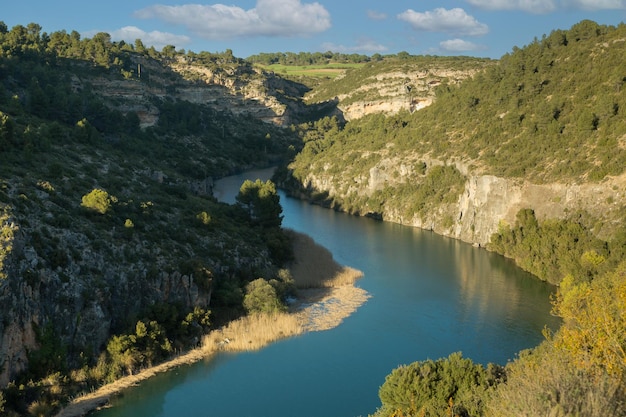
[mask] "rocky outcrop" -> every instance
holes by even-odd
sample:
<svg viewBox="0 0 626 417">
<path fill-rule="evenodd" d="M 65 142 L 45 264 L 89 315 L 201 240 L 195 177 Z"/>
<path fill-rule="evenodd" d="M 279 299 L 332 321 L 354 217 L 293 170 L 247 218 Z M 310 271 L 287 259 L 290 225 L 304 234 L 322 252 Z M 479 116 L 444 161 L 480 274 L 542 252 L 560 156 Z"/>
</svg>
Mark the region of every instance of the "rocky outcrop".
<svg viewBox="0 0 626 417">
<path fill-rule="evenodd" d="M 353 120 L 372 114 L 381 113 L 392 116 L 402 110 L 413 112 L 424 108 L 432 104 L 436 98 L 435 89 L 442 84 L 455 85 L 472 76 L 477 72 L 479 68 L 463 70 L 453 70 L 445 68 L 432 68 L 424 69 L 419 66 L 407 66 L 401 71 L 389 71 L 376 74 L 363 80 L 359 87 L 345 94 L 341 94 L 337 96 L 339 103 L 338 107 L 346 121 Z"/>
<path fill-rule="evenodd" d="M 593 232 L 600 237 L 608 237 L 622 207 L 620 203 L 626 194 L 626 175 L 610 178 L 600 183 L 570 183 L 534 184 L 527 181 L 500 178 L 487 175 L 469 177 L 464 192 L 459 198 L 456 216 L 457 221 L 453 228 L 444 234 L 470 242 L 483 245 L 489 242 L 491 235 L 497 231 L 500 224 L 513 225 L 520 209 L 532 208 L 539 220 L 565 218 L 579 212 L 588 213 L 602 221 L 603 227 Z"/>
<path fill-rule="evenodd" d="M 96 355 L 102 350 L 112 333 L 121 332 L 149 306 L 160 303 L 169 303 L 190 311 L 195 307 L 208 308 L 211 302 L 213 271 L 219 276 L 230 274 L 239 264 L 267 267 L 267 254 L 250 251 L 246 248 L 221 248 L 226 262 L 204 259 L 205 267 L 197 270 L 184 265 L 183 259 L 173 259 L 158 245 L 167 245 L 161 240 L 155 245 L 144 240 L 131 238 L 122 228 L 98 228 L 98 220 L 79 214 L 68 220 L 68 224 L 56 223 L 61 216 L 57 197 L 38 189 L 36 209 L 23 213 L 20 219 L 12 215 L 9 206 L 0 205 L 0 387 L 4 387 L 29 365 L 29 355 L 41 348 L 46 337 L 65 347 L 70 366 L 75 365 L 82 352 Z M 190 184 L 199 194 L 213 185 L 211 179 Z M 12 195 L 18 191 L 8 181 L 6 190 Z M 157 181 L 164 175 L 156 171 L 151 178 Z M 208 246 L 210 237 L 203 244 Z"/>
<path fill-rule="evenodd" d="M 166 65 L 161 65 L 143 58 L 136 57 L 138 67 L 143 70 L 124 79 L 113 79 L 104 76 L 85 79 L 74 76 L 72 82 L 74 90 L 79 91 L 89 84 L 95 93 L 106 100 L 110 107 L 118 109 L 125 114 L 132 111 L 139 116 L 141 128 L 153 126 L 158 122 L 159 112 L 153 101 L 166 98 L 187 101 L 196 104 L 203 104 L 221 111 L 226 109 L 234 114 L 247 115 L 263 121 L 281 126 L 285 126 L 298 121 L 293 117 L 304 112 L 305 105 L 296 97 L 300 97 L 305 93 L 303 87 L 266 72 L 246 66 L 229 68 L 220 66 L 213 68 L 188 62 L 181 58 Z"/>
<path fill-rule="evenodd" d="M 599 237 L 606 238 L 610 236 L 623 208 L 621 203 L 626 195 L 626 174 L 618 177 L 608 177 L 603 182 L 534 184 L 529 181 L 471 173 L 466 164 L 448 161 L 467 177 L 463 191 L 454 204 L 442 204 L 422 215 L 407 215 L 405 208 L 385 203 L 376 217 L 388 221 L 425 229 L 480 246 L 485 246 L 501 225 L 511 226 L 515 224 L 517 213 L 523 209 L 532 209 L 539 220 L 567 218 L 577 213 L 587 213 L 601 222 L 593 232 Z M 329 197 L 342 199 L 349 195 L 370 196 L 373 192 L 386 188 L 391 189 L 415 178 L 414 164 L 407 160 L 383 159 L 369 170 L 369 175 L 356 178 L 347 178 L 321 174 L 309 174 L 304 182 L 308 189 Z M 423 157 L 424 164 L 430 166 L 447 164 L 444 162 Z M 365 209 L 361 214 L 369 215 Z"/>
<path fill-rule="evenodd" d="M 176 272 L 161 271 L 150 277 L 149 266 L 121 261 L 113 264 L 87 247 L 81 247 L 80 236 L 65 236 L 73 250 L 83 249 L 80 262 L 69 261 L 67 265 L 54 267 L 40 256 L 22 233 L 12 242 L 16 246 L 23 245 L 23 250 L 14 250 L 3 265 L 6 276 L 0 283 L 0 386 L 5 386 L 16 375 L 27 368 L 29 361 L 28 354 L 40 348 L 39 337 L 47 326 L 59 343 L 69 348 L 69 357 L 80 352 L 99 352 L 110 336 L 112 328 L 119 328 L 128 318 L 134 316 L 148 305 L 161 302 L 177 304 L 187 308 L 208 307 L 210 299 L 210 285 L 198 286 L 197 277 Z"/>
</svg>

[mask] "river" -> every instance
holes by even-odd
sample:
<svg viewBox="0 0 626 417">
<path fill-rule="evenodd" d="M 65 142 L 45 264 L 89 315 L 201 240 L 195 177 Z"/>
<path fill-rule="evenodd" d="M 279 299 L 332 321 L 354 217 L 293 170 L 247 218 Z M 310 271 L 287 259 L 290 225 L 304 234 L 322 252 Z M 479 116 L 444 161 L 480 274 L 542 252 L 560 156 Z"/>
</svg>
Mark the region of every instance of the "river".
<svg viewBox="0 0 626 417">
<path fill-rule="evenodd" d="M 357 284 L 370 293 L 371 298 L 339 326 L 331 330 L 311 333 L 278 342 L 256 352 L 222 355 L 213 360 L 184 367 L 149 380 L 112 401 L 113 407 L 93 414 L 98 417 L 171 417 L 194 416 L 219 417 L 354 417 L 371 415 L 380 405 L 378 389 L 392 369 L 399 365 L 426 359 L 437 359 L 459 351 L 476 362 L 505 364 L 521 350 L 537 345 L 541 341 L 544 327 L 557 328 L 558 320 L 550 315 L 549 297 L 554 288 L 539 281 L 502 257 L 461 242 L 436 235 L 431 232 L 339 213 L 287 197 L 281 193 L 284 226 L 307 234 L 331 251 L 338 262 L 361 270 L 365 275 Z M 228 178 L 216 183 L 216 195 L 223 201 L 232 202 L 244 178 L 268 178 L 268 171 L 255 172 Z"/>
</svg>

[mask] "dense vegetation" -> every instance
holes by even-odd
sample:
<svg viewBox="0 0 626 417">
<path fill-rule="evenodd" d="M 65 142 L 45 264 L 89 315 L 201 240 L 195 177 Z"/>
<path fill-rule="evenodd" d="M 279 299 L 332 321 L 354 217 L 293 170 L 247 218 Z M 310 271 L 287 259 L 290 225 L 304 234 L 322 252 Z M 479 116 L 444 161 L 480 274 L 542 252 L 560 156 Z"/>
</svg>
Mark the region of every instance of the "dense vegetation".
<svg viewBox="0 0 626 417">
<path fill-rule="evenodd" d="M 291 257 L 290 240 L 282 231 L 278 196 L 272 183 L 242 188 L 239 205 L 219 204 L 210 194 L 212 179 L 253 166 L 266 166 L 292 154 L 299 144 L 291 131 L 246 116 L 170 98 L 151 97 L 149 104 L 157 109 L 159 117 L 155 125 L 141 129 L 139 114 L 121 98 L 114 101 L 100 94 L 99 85 L 131 79 L 140 88 L 161 88 L 175 93 L 177 87 L 193 83 L 167 68 L 177 54 L 197 66 L 251 74 L 250 67 L 227 52 L 220 54 L 175 52 L 171 46 L 158 52 L 137 42 L 133 45 L 112 42 L 106 33 L 82 40 L 76 32 L 42 33 L 38 24 L 8 28 L 0 23 L 0 285 L 4 288 L 29 288 L 43 299 L 36 307 L 37 321 L 33 326 L 39 348 L 28 351 L 29 367 L 4 389 L 0 397 L 0 415 L 49 415 L 68 397 L 160 361 L 197 344 L 205 332 L 249 311 L 280 309 L 291 285 L 280 267 Z M 11 324 L 34 319 L 13 310 L 12 301 L 4 303 L 0 330 L 3 334 Z M 180 281 L 191 288 L 192 301 L 177 288 L 166 289 Z"/>
<path fill-rule="evenodd" d="M 497 385 L 505 379 L 504 369 L 500 365 L 490 364 L 485 368 L 479 364 L 474 364 L 471 359 L 463 358 L 460 352 L 451 354 L 448 358 L 436 360 L 426 360 L 398 367 L 388 376 L 378 392 L 383 405 L 378 411 L 376 416 L 399 415 L 426 415 L 471 416 L 484 415 L 486 401 Z"/>
<path fill-rule="evenodd" d="M 380 217 L 391 208 L 408 221 L 415 216 L 422 216 L 439 205 L 455 203 L 464 186 L 466 179 L 454 166 L 433 163 L 426 157 L 415 156 L 408 148 L 404 154 L 393 141 L 394 134 L 405 126 L 401 115 L 388 117 L 381 114 L 368 118 L 369 123 L 365 126 L 358 121 L 349 123 L 344 126 L 335 118 L 327 117 L 303 127 L 302 136 L 304 147 L 284 174 L 283 184 L 294 193 L 303 193 L 313 201 L 350 213 Z M 323 191 L 319 191 L 310 180 L 320 172 L 333 178 L 333 196 Z M 382 185 L 366 192 L 354 186 L 354 182 L 365 183 L 378 173 L 383 171 L 383 167 L 392 173 L 383 173 L 379 181 Z M 376 137 L 376 130 L 386 132 L 387 136 Z M 402 154 L 402 160 L 394 160 L 393 153 Z M 394 185 L 389 182 L 405 178 Z M 371 127 L 375 132 L 370 137 Z"/>
<path fill-rule="evenodd" d="M 476 174 L 485 174 L 537 183 L 600 182 L 608 176 L 623 175 L 626 161 L 624 103 L 624 52 L 626 25 L 604 26 L 584 20 L 569 30 L 557 30 L 513 51 L 458 86 L 443 84 L 437 91 L 437 102 L 418 113 L 402 112 L 394 116 L 372 115 L 343 124 L 328 118 L 308 125 L 303 137 L 305 145 L 287 171 L 285 185 L 298 194 L 353 213 L 385 215 L 392 211 L 396 218 L 414 224 L 412 215 L 422 219 L 435 210 L 445 210 L 446 201 L 457 201 L 467 180 L 458 169 Z M 458 356 L 404 366 L 393 372 L 380 392 L 382 406 L 376 416 L 450 415 L 475 416 L 547 415 L 626 416 L 625 359 L 626 344 L 624 314 L 626 310 L 624 261 L 626 238 L 623 208 L 608 224 L 603 212 L 568 212 L 566 218 L 538 220 L 530 209 L 520 211 L 514 224 L 502 224 L 488 247 L 507 256 L 542 279 L 560 285 L 553 311 L 565 320 L 562 328 L 538 347 L 520 354 L 519 358 L 505 367 L 502 378 L 492 378 L 486 389 L 481 378 L 470 378 L 484 371 L 469 365 L 459 365 L 468 371 L 456 376 L 445 373 L 461 360 Z M 466 391 L 472 393 L 467 403 Z"/>
<path fill-rule="evenodd" d="M 389 119 L 375 115 L 351 122 L 347 128 L 353 137 L 354 150 L 364 154 L 381 153 L 393 143 L 395 155 L 422 154 L 445 161 L 454 158 L 461 159 L 480 172 L 506 177 L 522 178 L 540 182 L 581 179 L 600 180 L 606 176 L 622 174 L 626 160 L 626 148 L 622 142 L 626 127 L 626 119 L 623 115 L 626 104 L 622 89 L 626 75 L 623 71 L 626 25 L 615 27 L 600 26 L 593 22 L 583 21 L 568 31 L 558 30 L 504 56 L 497 65 L 488 65 L 472 79 L 459 86 L 442 86 L 438 89 L 437 104 L 412 114 L 404 113 Z M 320 142 L 310 143 L 310 147 L 322 148 L 327 154 L 336 154 L 331 146 L 345 146 L 334 135 L 347 135 L 339 130 L 332 130 L 324 136 L 325 144 Z M 295 161 L 304 170 L 310 166 L 309 153 L 305 153 Z M 356 74 L 366 71 L 366 67 L 351 74 L 358 85 Z"/>
<path fill-rule="evenodd" d="M 548 219 L 542 222 L 537 220 L 533 211 L 528 208 L 517 213 L 516 223 L 510 226 L 501 225 L 499 232 L 493 235 L 489 247 L 492 250 L 514 259 L 519 266 L 540 278 L 558 285 L 565 276 L 576 276 L 579 281 L 587 281 L 600 274 L 613 269 L 626 257 L 626 230 L 622 227 L 615 231 L 609 240 L 602 240 L 593 234 L 594 220 L 589 214 L 577 213 L 566 219 Z"/>
<path fill-rule="evenodd" d="M 371 58 L 369 56 L 358 54 L 345 54 L 328 51 L 324 53 L 319 52 L 313 53 L 301 52 L 297 53 L 289 52 L 262 53 L 255 55 L 249 56 L 246 61 L 267 66 L 278 64 L 289 66 L 297 66 L 320 65 L 335 63 L 360 63 L 369 62 Z"/>
<path fill-rule="evenodd" d="M 623 84 L 626 26 L 610 27 L 584 21 L 567 30 L 558 30 L 504 56 L 499 62 L 466 58 L 413 57 L 404 53 L 388 57 L 327 54 L 262 54 L 241 61 L 229 51 L 217 54 L 176 51 L 172 45 L 157 51 L 140 43 L 113 42 L 105 32 L 83 40 L 77 32 L 42 33 L 38 25 L 0 27 L 0 286 L 41 292 L 44 303 L 34 329 L 39 348 L 29 352 L 30 367 L 0 393 L 0 413 L 11 415 L 50 415 L 66 397 L 154 363 L 197 343 L 201 334 L 241 314 L 283 310 L 283 300 L 294 288 L 281 266 L 291 257 L 289 239 L 281 229 L 281 211 L 274 183 L 245 182 L 234 206 L 219 203 L 205 192 L 210 178 L 288 158 L 303 148 L 282 178 L 285 186 L 312 199 L 349 212 L 379 217 L 392 207 L 404 218 L 422 217 L 456 201 L 466 181 L 458 166 L 477 172 L 538 182 L 593 181 L 623 173 L 626 158 Z M 599 238 L 600 218 L 590 213 L 571 213 L 567 219 L 538 221 L 532 210 L 521 210 L 514 225 L 502 224 L 489 248 L 510 257 L 538 277 L 561 285 L 553 310 L 565 320 L 562 328 L 538 347 L 525 352 L 505 367 L 475 364 L 458 353 L 446 358 L 418 362 L 394 369 L 380 389 L 381 407 L 376 416 L 626 415 L 626 262 L 626 230 L 622 220 L 612 225 L 610 237 Z M 344 124 L 330 116 L 284 130 L 246 116 L 170 98 L 178 87 L 196 83 L 197 73 L 176 73 L 167 64 L 183 62 L 246 79 L 259 77 L 251 63 L 312 65 L 332 62 L 361 64 L 338 83 L 317 84 L 316 101 L 348 93 L 379 71 L 401 71 L 412 66 L 483 69 L 460 86 L 443 82 L 434 105 L 418 112 L 371 116 Z M 142 129 L 140 115 L 119 99 L 104 98 L 97 90 L 101 82 L 132 80 L 144 87 L 164 89 L 169 98 L 150 98 L 159 113 L 158 124 Z M 159 297 L 161 285 L 184 276 L 193 281 L 205 301 L 196 305 Z M 334 196 L 313 183 L 320 172 L 333 179 Z M 98 343 L 102 325 L 98 311 L 113 312 L 103 341 Z M 91 325 L 92 340 L 76 339 L 76 329 Z M 375 177 L 377 186 L 363 195 L 357 185 Z M 10 325 L 8 317 L 0 323 L 0 330 Z"/>
</svg>

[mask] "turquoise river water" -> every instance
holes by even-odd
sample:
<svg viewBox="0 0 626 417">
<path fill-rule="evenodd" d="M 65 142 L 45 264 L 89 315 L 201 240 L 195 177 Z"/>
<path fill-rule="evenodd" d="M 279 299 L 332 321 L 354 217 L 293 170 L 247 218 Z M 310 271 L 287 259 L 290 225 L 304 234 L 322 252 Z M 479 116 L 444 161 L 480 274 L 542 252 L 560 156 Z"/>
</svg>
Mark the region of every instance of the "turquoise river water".
<svg viewBox="0 0 626 417">
<path fill-rule="evenodd" d="M 98 417 L 171 417 L 194 416 L 219 417 L 353 417 L 370 415 L 379 407 L 378 390 L 391 370 L 400 365 L 420 360 L 441 358 L 457 351 L 479 363 L 504 363 L 515 358 L 517 351 L 537 345 L 543 339 L 542 331 L 545 326 L 557 328 L 558 320 L 550 315 L 550 295 L 554 288 L 539 281 L 502 257 L 464 243 L 413 228 L 350 216 L 286 197 L 281 194 L 285 226 L 309 235 L 332 252 L 337 262 L 362 270 L 364 275 L 357 285 L 369 292 L 371 298 L 352 315 L 336 328 L 280 341 L 256 352 L 222 355 L 212 360 L 184 367 L 155 377 L 130 390 L 112 401 L 113 407 L 93 414 Z M 228 178 L 216 183 L 216 195 L 224 201 L 232 202 L 244 178 L 267 178 L 268 171 L 255 172 Z"/>
</svg>

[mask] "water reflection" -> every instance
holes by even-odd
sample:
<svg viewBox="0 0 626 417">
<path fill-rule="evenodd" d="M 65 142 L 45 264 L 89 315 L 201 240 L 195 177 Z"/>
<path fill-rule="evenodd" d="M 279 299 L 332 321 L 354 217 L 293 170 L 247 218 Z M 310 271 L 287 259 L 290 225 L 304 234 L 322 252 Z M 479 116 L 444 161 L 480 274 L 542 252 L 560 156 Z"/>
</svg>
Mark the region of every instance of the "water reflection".
<svg viewBox="0 0 626 417">
<path fill-rule="evenodd" d="M 285 226 L 307 234 L 331 251 L 338 262 L 360 269 L 365 274 L 358 284 L 373 296 L 337 328 L 282 341 L 257 352 L 221 357 L 216 361 L 187 367 L 155 378 L 130 391 L 115 404 L 120 406 L 101 413 L 97 417 L 126 416 L 175 417 L 191 415 L 211 416 L 290 417 L 344 417 L 372 414 L 379 404 L 378 389 L 392 369 L 399 365 L 429 358 L 436 359 L 457 351 L 479 363 L 495 362 L 504 364 L 521 350 L 535 345 L 542 340 L 541 332 L 544 326 L 556 327 L 558 321 L 550 315 L 549 295 L 553 289 L 517 268 L 508 260 L 461 242 L 417 229 L 349 216 L 289 198 L 281 193 Z M 221 198 L 233 201 L 244 178 L 229 178 L 228 190 L 220 191 Z"/>
<path fill-rule="evenodd" d="M 513 262 L 498 255 L 471 248 L 460 242 L 455 242 L 450 257 L 456 267 L 456 275 L 461 288 L 462 300 L 460 304 L 463 308 L 458 321 L 467 324 L 472 323 L 476 326 L 489 324 L 493 319 L 498 320 L 493 324 L 509 328 L 517 326 L 519 330 L 535 333 L 542 330 L 539 325 L 529 328 L 520 328 L 516 323 L 522 322 L 531 323 L 542 323 L 549 306 L 542 302 L 542 308 L 535 308 L 536 299 L 554 291 L 554 287 L 545 283 L 538 282 L 534 276 L 519 270 Z M 557 320 L 549 320 L 546 324 L 554 328 Z"/>
</svg>

